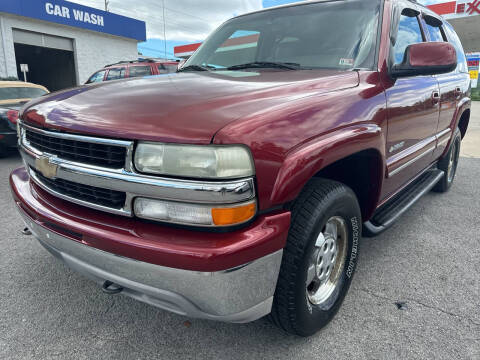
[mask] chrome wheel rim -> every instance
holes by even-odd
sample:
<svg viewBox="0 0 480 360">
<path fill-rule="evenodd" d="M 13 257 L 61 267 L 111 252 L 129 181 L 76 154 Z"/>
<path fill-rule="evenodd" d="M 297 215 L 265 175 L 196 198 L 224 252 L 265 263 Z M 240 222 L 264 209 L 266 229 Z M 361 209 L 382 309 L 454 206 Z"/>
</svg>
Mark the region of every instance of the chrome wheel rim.
<svg viewBox="0 0 480 360">
<path fill-rule="evenodd" d="M 457 142 L 452 143 L 452 148 L 450 154 L 448 166 L 447 175 L 448 182 L 452 182 L 455 175 L 456 169 L 456 165 L 458 157 L 458 149 Z"/>
<path fill-rule="evenodd" d="M 336 288 L 345 264 L 347 247 L 347 227 L 346 222 L 340 217 L 336 216 L 330 218 L 316 239 L 314 252 L 310 259 L 307 272 L 306 289 L 308 299 L 313 305 L 318 305 L 326 301 L 332 294 Z"/>
</svg>

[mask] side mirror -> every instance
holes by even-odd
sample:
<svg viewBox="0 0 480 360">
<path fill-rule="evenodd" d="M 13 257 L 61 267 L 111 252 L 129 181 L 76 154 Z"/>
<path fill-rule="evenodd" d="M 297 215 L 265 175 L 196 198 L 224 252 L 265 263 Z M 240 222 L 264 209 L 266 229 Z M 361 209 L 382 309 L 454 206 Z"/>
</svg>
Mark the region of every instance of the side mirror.
<svg viewBox="0 0 480 360">
<path fill-rule="evenodd" d="M 403 62 L 392 67 L 390 74 L 393 78 L 424 75 L 433 75 L 451 72 L 455 70 L 457 65 L 457 57 L 455 48 L 450 43 L 444 42 L 425 42 L 409 45 L 406 49 Z"/>
</svg>

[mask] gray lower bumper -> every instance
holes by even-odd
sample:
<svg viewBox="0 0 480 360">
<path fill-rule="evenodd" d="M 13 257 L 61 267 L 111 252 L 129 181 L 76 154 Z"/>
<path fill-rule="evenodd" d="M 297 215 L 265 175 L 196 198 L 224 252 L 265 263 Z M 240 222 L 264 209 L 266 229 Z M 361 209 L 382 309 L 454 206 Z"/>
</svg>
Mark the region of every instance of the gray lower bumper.
<svg viewBox="0 0 480 360">
<path fill-rule="evenodd" d="M 20 211 L 28 227 L 44 247 L 74 270 L 86 276 L 101 285 L 107 280 L 124 287 L 122 294 L 171 312 L 191 317 L 239 323 L 254 321 L 270 313 L 282 257 L 282 250 L 245 265 L 226 271 L 205 273 L 164 267 L 114 255 L 79 243 L 59 235 L 31 221 L 27 215 Z"/>
</svg>

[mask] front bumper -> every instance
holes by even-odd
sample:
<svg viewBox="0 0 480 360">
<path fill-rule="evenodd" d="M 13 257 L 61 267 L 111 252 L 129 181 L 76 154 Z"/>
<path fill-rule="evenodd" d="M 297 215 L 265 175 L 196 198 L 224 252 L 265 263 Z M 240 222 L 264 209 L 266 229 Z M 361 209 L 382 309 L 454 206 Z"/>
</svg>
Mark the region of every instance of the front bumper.
<svg viewBox="0 0 480 360">
<path fill-rule="evenodd" d="M 271 311 L 272 301 L 282 257 L 282 250 L 237 268 L 219 272 L 198 272 L 164 267 L 117 256 L 68 239 L 33 222 L 24 212 L 20 211 L 25 222 L 34 235 L 46 249 L 72 269 L 80 273 L 101 285 L 108 280 L 123 287 L 122 294 L 165 310 L 190 317 L 240 323 L 253 321 L 266 315 Z"/>
<path fill-rule="evenodd" d="M 289 224 L 290 214 L 284 213 L 258 218 L 255 223 L 244 229 L 229 233 L 209 233 L 181 230 L 98 212 L 54 198 L 30 182 L 26 170 L 22 168 L 13 172 L 11 178 L 12 193 L 18 209 L 26 224 L 44 247 L 74 270 L 101 284 L 110 281 L 124 288 L 122 294 L 175 313 L 192 317 L 240 323 L 256 320 L 270 312 L 282 257 L 284 243 Z"/>
</svg>

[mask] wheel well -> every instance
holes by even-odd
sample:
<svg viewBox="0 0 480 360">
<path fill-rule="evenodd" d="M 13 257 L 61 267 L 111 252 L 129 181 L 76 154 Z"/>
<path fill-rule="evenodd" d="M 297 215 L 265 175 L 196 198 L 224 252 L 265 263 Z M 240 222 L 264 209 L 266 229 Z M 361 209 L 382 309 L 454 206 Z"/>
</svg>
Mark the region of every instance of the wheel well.
<svg viewBox="0 0 480 360">
<path fill-rule="evenodd" d="M 368 149 L 339 160 L 323 169 L 314 176 L 317 177 L 338 181 L 350 187 L 356 194 L 362 213 L 362 217 L 364 221 L 368 220 L 374 212 L 379 198 L 383 175 L 383 162 L 381 154 L 376 149 Z"/>
<path fill-rule="evenodd" d="M 458 126 L 460 130 L 462 139 L 463 139 L 465 135 L 469 124 L 470 114 L 470 109 L 468 109 L 464 111 L 459 121 Z"/>
</svg>

